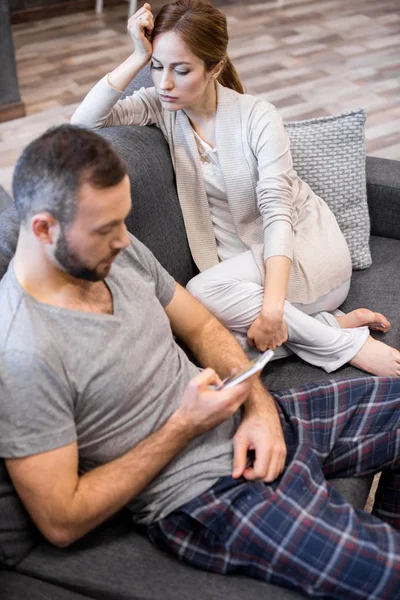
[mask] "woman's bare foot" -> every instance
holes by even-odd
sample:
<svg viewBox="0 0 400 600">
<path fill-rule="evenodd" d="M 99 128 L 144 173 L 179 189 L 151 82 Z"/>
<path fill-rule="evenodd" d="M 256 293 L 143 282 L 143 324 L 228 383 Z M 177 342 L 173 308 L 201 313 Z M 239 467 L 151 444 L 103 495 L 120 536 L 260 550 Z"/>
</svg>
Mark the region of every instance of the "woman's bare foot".
<svg viewBox="0 0 400 600">
<path fill-rule="evenodd" d="M 369 336 L 368 340 L 354 358 L 350 362 L 350 364 L 371 374 L 377 376 L 400 376 L 400 352 L 397 350 Z"/>
<path fill-rule="evenodd" d="M 374 312 L 366 308 L 360 308 L 341 316 L 335 316 L 341 328 L 355 328 L 364 326 L 368 326 L 372 330 L 378 331 L 386 333 L 390 327 L 389 321 L 380 313 Z"/>
</svg>

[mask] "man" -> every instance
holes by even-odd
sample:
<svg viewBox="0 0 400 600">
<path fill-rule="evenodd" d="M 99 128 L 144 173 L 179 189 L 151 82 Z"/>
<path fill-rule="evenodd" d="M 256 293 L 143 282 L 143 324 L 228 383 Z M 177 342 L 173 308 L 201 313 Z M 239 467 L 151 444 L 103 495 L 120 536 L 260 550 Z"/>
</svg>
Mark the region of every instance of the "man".
<svg viewBox="0 0 400 600">
<path fill-rule="evenodd" d="M 400 534 L 377 517 L 354 509 L 326 482 L 326 477 L 371 473 L 385 469 L 375 506 L 375 514 L 398 527 L 400 523 L 399 434 L 400 380 L 365 378 L 352 381 L 305 387 L 271 396 L 255 378 L 223 391 L 211 387 L 247 359 L 233 337 L 193 298 L 165 272 L 148 249 L 127 233 L 124 221 L 131 208 L 129 182 L 124 165 L 107 142 L 92 132 L 65 125 L 44 134 L 26 148 L 15 169 L 13 189 L 21 224 L 16 254 L 0 285 L 1 318 L 0 329 L 0 451 L 15 486 L 30 515 L 47 539 L 59 546 L 67 546 L 127 505 L 135 521 L 146 525 L 152 541 L 196 566 L 222 573 L 236 571 L 327 598 L 400 598 Z M 175 342 L 173 334 L 185 343 L 205 370 L 200 372 Z"/>
</svg>

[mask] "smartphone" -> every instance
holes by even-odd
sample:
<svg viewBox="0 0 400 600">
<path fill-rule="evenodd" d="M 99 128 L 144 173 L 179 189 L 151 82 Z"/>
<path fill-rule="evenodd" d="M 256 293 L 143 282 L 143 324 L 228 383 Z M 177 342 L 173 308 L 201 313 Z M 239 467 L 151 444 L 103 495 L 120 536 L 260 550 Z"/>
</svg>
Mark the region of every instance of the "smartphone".
<svg viewBox="0 0 400 600">
<path fill-rule="evenodd" d="M 236 373 L 229 376 L 223 380 L 221 385 L 216 388 L 218 389 L 226 389 L 234 386 L 240 383 L 249 377 L 262 370 L 266 364 L 270 361 L 274 354 L 274 352 L 270 349 L 263 353 L 257 358 L 253 360 L 242 369 Z"/>
</svg>

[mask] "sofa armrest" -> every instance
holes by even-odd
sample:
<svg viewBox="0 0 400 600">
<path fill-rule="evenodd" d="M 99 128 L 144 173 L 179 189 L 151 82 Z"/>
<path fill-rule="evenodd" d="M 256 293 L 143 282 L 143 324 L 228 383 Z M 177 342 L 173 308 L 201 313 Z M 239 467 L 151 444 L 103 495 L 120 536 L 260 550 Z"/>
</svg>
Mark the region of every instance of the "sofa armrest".
<svg viewBox="0 0 400 600">
<path fill-rule="evenodd" d="M 368 156 L 366 160 L 367 194 L 371 224 L 371 235 L 397 239 L 400 239 L 400 161 L 386 159 Z"/>
</svg>

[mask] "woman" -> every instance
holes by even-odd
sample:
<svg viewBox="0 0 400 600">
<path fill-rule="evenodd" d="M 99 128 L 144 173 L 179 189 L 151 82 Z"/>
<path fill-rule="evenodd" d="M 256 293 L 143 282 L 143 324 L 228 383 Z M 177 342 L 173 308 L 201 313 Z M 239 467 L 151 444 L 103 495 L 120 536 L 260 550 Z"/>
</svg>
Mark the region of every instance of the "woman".
<svg viewBox="0 0 400 600">
<path fill-rule="evenodd" d="M 188 284 L 188 289 L 240 338 L 260 350 L 277 349 L 275 356 L 280 357 L 293 352 L 305 360 L 330 372 L 348 362 L 375 375 L 400 375 L 400 352 L 370 337 L 368 327 L 385 332 L 391 326 L 383 315 L 362 308 L 345 315 L 336 310 L 345 300 L 350 286 L 351 262 L 346 242 L 330 209 L 297 175 L 293 168 L 288 139 L 281 119 L 272 104 L 244 93 L 238 76 L 226 53 L 228 40 L 225 16 L 209 3 L 193 0 L 179 0 L 162 8 L 155 21 L 147 2 L 128 22 L 128 30 L 134 42 L 134 52 L 94 87 L 74 114 L 71 122 L 93 128 L 109 126 L 157 124 L 168 141 L 176 174 L 178 192 L 192 254 L 201 273 Z M 122 101 L 119 96 L 128 84 L 150 60 L 154 88 L 143 89 Z"/>
</svg>

